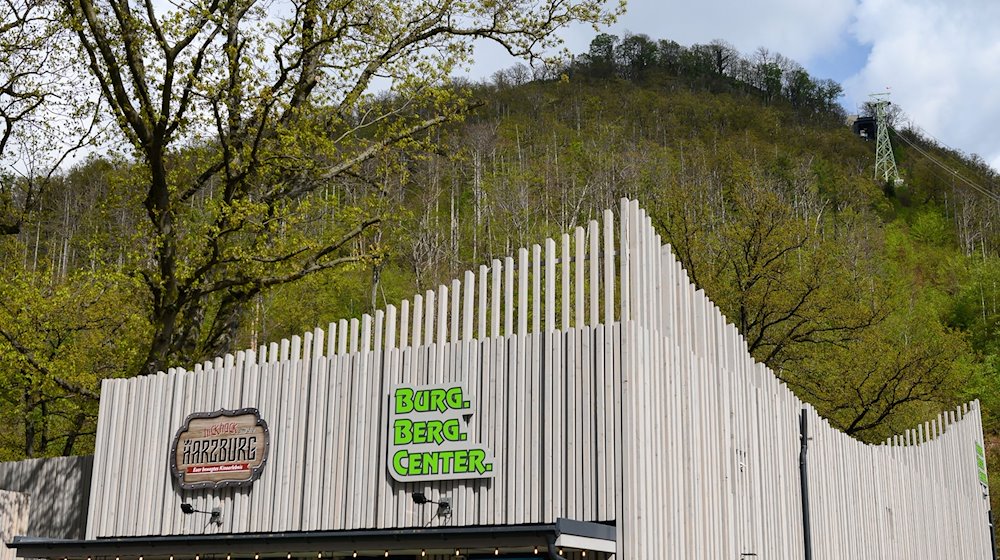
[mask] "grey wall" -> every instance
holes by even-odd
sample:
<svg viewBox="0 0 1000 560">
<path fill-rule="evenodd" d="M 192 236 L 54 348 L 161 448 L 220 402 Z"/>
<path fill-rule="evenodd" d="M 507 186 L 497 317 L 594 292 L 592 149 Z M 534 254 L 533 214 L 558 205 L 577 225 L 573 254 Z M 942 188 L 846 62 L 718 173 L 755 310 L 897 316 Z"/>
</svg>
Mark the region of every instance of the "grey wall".
<svg viewBox="0 0 1000 560">
<path fill-rule="evenodd" d="M 93 460 L 92 456 L 33 459 L 16 462 L 0 463 L 0 490 L 10 490 L 28 495 L 30 499 L 30 512 L 25 535 L 74 539 L 83 538 L 85 533 Z"/>
</svg>

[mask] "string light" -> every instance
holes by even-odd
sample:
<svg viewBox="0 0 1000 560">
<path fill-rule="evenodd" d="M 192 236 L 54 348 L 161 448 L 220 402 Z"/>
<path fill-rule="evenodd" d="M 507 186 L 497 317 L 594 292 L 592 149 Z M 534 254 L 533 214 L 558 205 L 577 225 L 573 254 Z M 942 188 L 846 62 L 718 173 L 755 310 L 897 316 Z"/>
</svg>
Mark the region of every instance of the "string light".
<svg viewBox="0 0 1000 560">
<path fill-rule="evenodd" d="M 358 555 L 356 549 L 353 553 L 353 558 L 357 558 Z"/>
<path fill-rule="evenodd" d="M 456 557 L 460 556 L 460 550 L 458 549 L 456 549 L 455 554 Z"/>
<path fill-rule="evenodd" d="M 389 552 L 387 549 L 384 554 L 384 555 L 387 559 L 389 556 Z"/>
<path fill-rule="evenodd" d="M 254 560 L 259 560 L 259 553 L 255 553 L 254 558 Z"/>
<path fill-rule="evenodd" d="M 496 547 L 494 552 L 495 556 L 498 556 L 499 554 L 499 549 L 497 548 Z"/>
<path fill-rule="evenodd" d="M 322 554 L 320 551 L 317 556 L 317 558 L 321 560 L 322 558 Z"/>
<path fill-rule="evenodd" d="M 536 545 L 533 550 L 533 554 L 537 555 L 538 553 L 538 548 Z"/>
<path fill-rule="evenodd" d="M 424 549 L 421 550 L 421 555 L 422 557 L 426 556 L 426 550 Z"/>
<path fill-rule="evenodd" d="M 582 552 L 582 557 L 586 557 L 587 556 L 587 552 L 588 551 L 584 550 Z"/>
<path fill-rule="evenodd" d="M 286 557 L 288 559 L 286 560 L 291 560 L 291 555 L 289 552 Z"/>
</svg>

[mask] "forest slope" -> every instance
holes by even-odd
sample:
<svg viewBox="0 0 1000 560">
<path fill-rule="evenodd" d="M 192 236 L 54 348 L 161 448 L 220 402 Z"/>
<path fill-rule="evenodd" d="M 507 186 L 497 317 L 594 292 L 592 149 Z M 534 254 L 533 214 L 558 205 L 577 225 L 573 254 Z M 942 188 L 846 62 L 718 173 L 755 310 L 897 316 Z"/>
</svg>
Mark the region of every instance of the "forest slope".
<svg viewBox="0 0 1000 560">
<path fill-rule="evenodd" d="M 176 360 L 197 359 L 269 341 L 383 306 L 592 218 L 624 197 L 639 199 L 692 277 L 746 337 L 752 353 L 840 428 L 865 441 L 879 441 L 973 397 L 983 400 L 991 469 L 998 468 L 1000 423 L 1000 206 L 955 177 L 990 186 L 998 184 L 997 175 L 976 158 L 951 151 L 912 131 L 894 145 L 904 184 L 886 186 L 873 180 L 874 144 L 853 136 L 836 101 L 839 85 L 812 79 L 793 63 L 765 52 L 745 59 L 721 43 L 686 48 L 667 41 L 599 36 L 590 51 L 566 67 L 550 68 L 535 81 L 524 68 L 501 72 L 491 83 L 463 85 L 481 105 L 462 120 L 435 129 L 415 148 L 387 153 L 379 164 L 359 169 L 357 181 L 335 182 L 272 217 L 282 228 L 267 230 L 266 242 L 281 244 L 342 234 L 363 215 L 377 213 L 381 224 L 350 242 L 359 259 L 230 300 L 222 292 L 197 313 L 207 327 Z M 0 402 L 9 429 L 0 439 L 2 458 L 87 452 L 92 447 L 98 379 L 141 372 L 149 333 L 149 298 L 140 275 L 145 240 L 135 193 L 142 178 L 128 158 L 97 158 L 64 175 L 19 235 L 0 238 L 3 259 L 0 320 Z M 194 146 L 173 158 L 178 169 L 213 148 Z M 211 191 L 191 204 L 190 221 L 217 202 Z M 234 243 L 261 244 L 262 232 Z"/>
</svg>

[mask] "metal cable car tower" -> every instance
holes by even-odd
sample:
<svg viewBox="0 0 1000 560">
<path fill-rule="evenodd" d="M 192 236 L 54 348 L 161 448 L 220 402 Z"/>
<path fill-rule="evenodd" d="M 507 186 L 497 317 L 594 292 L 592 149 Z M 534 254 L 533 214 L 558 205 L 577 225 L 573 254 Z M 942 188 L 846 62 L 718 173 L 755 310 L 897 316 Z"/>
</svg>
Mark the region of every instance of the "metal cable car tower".
<svg viewBox="0 0 1000 560">
<path fill-rule="evenodd" d="M 903 182 L 897 170 L 889 137 L 889 129 L 886 116 L 886 109 L 891 102 L 887 99 L 889 93 L 878 93 L 870 95 L 876 113 L 877 133 L 875 172 L 875 180 L 881 179 L 887 183 L 891 180 L 895 185 Z"/>
</svg>

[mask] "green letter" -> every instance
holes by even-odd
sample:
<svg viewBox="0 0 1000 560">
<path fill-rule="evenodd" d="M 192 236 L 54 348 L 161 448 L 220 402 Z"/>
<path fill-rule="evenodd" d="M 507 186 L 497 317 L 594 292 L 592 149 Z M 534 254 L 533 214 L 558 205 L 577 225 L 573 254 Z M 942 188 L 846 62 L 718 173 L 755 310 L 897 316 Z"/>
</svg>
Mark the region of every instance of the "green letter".
<svg viewBox="0 0 1000 560">
<path fill-rule="evenodd" d="M 393 468 L 396 473 L 401 477 L 407 477 L 407 468 L 403 462 L 407 455 L 407 450 L 400 450 L 395 453 L 393 457 Z"/>
<path fill-rule="evenodd" d="M 411 443 L 413 439 L 413 435 L 411 429 L 412 421 L 405 419 L 395 419 L 393 426 L 394 437 L 393 441 L 394 445 L 403 445 Z"/>
<path fill-rule="evenodd" d="M 405 388 L 397 388 L 395 392 L 395 409 L 396 414 L 406 414 L 413 411 L 413 389 Z"/>
</svg>

